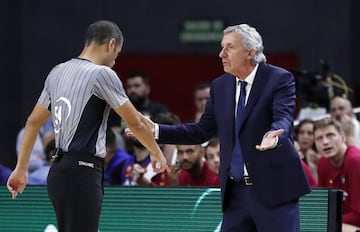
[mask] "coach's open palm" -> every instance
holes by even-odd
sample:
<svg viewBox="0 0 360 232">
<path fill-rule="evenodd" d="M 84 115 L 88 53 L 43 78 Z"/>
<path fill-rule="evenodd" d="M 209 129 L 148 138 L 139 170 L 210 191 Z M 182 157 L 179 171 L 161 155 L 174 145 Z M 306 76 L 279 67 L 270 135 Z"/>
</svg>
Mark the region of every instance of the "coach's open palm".
<svg viewBox="0 0 360 232">
<path fill-rule="evenodd" d="M 261 151 L 272 149 L 276 147 L 278 142 L 278 136 L 282 134 L 285 131 L 282 129 L 278 129 L 280 130 L 271 131 L 267 132 L 264 136 L 260 145 L 256 145 L 256 149 L 260 150 Z"/>
</svg>

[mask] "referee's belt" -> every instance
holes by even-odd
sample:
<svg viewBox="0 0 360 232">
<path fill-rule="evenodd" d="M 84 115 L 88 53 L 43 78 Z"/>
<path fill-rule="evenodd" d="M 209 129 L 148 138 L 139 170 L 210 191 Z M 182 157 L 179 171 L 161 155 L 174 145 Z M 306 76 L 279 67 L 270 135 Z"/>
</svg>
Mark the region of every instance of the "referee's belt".
<svg viewBox="0 0 360 232">
<path fill-rule="evenodd" d="M 68 152 L 63 151 L 61 148 L 57 148 L 52 151 L 51 156 L 51 161 L 53 162 L 57 162 L 64 158 L 76 161 L 80 165 L 98 167 L 103 167 L 104 158 L 85 153 L 73 152 L 72 151 Z"/>
<path fill-rule="evenodd" d="M 254 184 L 251 181 L 249 176 L 242 176 L 244 177 L 239 180 L 240 181 L 235 180 L 235 178 L 231 176 L 229 176 L 229 179 L 234 183 L 239 184 L 243 184 L 247 186 L 251 186 Z"/>
</svg>

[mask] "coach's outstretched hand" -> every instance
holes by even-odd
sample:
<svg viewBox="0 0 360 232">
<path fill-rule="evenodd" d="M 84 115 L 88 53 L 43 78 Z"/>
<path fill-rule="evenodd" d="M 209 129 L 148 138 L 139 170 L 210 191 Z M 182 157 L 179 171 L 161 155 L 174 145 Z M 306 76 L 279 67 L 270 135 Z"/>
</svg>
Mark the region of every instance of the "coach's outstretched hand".
<svg viewBox="0 0 360 232">
<path fill-rule="evenodd" d="M 264 136 L 260 145 L 256 145 L 256 149 L 260 150 L 261 151 L 272 149 L 276 147 L 278 143 L 278 136 L 282 134 L 285 131 L 282 129 L 278 129 L 280 130 L 271 131 L 267 132 Z"/>
</svg>

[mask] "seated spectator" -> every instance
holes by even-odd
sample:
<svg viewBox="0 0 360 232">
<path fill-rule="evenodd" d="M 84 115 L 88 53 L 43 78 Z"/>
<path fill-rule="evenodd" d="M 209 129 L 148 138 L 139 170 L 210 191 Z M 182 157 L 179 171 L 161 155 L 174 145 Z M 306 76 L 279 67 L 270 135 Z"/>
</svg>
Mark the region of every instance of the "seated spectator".
<svg viewBox="0 0 360 232">
<path fill-rule="evenodd" d="M 140 185 L 149 185 L 151 182 L 151 178 L 156 174 L 153 170 L 151 166 L 150 152 L 134 137 L 126 137 L 127 143 L 129 147 L 128 149 L 132 151 L 130 158 L 126 161 L 125 165 L 125 169 L 124 180 L 123 185 L 127 186 Z"/>
<path fill-rule="evenodd" d="M 207 82 L 202 82 L 204 83 L 199 83 L 195 88 L 193 92 L 194 98 L 195 113 L 194 118 L 189 121 L 191 122 L 198 122 L 200 119 L 205 109 L 207 99 L 210 97 L 210 88 L 211 84 Z"/>
<path fill-rule="evenodd" d="M 317 182 L 312 174 L 311 170 L 310 169 L 307 165 L 303 160 L 300 160 L 306 176 L 310 186 L 313 187 L 317 187 Z"/>
<path fill-rule="evenodd" d="M 138 165 L 135 166 L 134 170 L 136 174 L 135 175 L 137 178 L 137 185 L 141 185 L 144 186 L 148 185 L 155 186 L 170 186 L 177 185 L 177 180 L 175 176 L 175 172 L 177 157 L 177 150 L 176 145 L 170 144 L 159 144 L 160 148 L 164 155 L 171 170 L 170 174 L 169 172 L 158 173 L 154 173 L 150 166 L 147 166 L 147 168 L 142 168 Z M 181 122 L 179 117 L 173 113 L 169 112 L 161 113 L 153 115 L 152 120 L 159 123 L 170 125 L 178 124 Z"/>
<path fill-rule="evenodd" d="M 310 119 L 304 119 L 299 122 L 299 123 L 295 128 L 295 139 L 297 142 L 296 147 L 299 153 L 299 155 L 302 160 L 306 165 L 308 167 L 305 169 L 310 169 L 311 175 L 310 179 L 313 178 L 317 181 L 317 171 L 318 161 L 320 157 L 320 156 L 316 150 L 315 146 L 314 133 L 314 122 Z"/>
<path fill-rule="evenodd" d="M 128 163 L 132 157 L 122 149 L 117 147 L 116 134 L 118 132 L 114 132 L 111 128 L 108 128 L 106 135 L 106 155 L 104 161 L 104 185 L 123 185 L 125 181 L 125 174 L 126 170 L 125 168 Z"/>
<path fill-rule="evenodd" d="M 45 123 L 40 130 L 39 134 L 38 134 L 34 145 L 32 151 L 30 158 L 29 167 L 29 173 L 30 173 L 46 164 L 47 163 L 46 159 L 45 148 L 45 144 L 54 136 L 53 125 L 51 117 L 45 122 Z M 24 128 L 22 128 L 17 135 L 16 148 L 17 153 L 19 152 L 20 148 L 20 143 L 22 139 L 24 131 Z"/>
<path fill-rule="evenodd" d="M 340 122 L 347 137 L 347 144 L 353 146 L 360 146 L 360 123 L 357 119 L 353 111 L 352 105 L 349 99 L 345 97 L 339 96 L 334 96 L 330 101 L 329 108 L 332 119 L 333 118 Z"/>
<path fill-rule="evenodd" d="M 170 125 L 180 124 L 181 122 L 180 118 L 175 114 L 171 112 L 167 112 L 163 113 L 160 113 L 156 115 L 151 118 L 154 122 L 163 124 Z M 161 144 L 159 145 L 167 161 L 168 165 L 174 165 L 176 162 L 177 158 L 176 153 L 177 155 L 176 145 L 172 144 Z"/>
<path fill-rule="evenodd" d="M 52 162 L 52 156 L 55 149 L 55 139 L 53 134 L 52 138 L 48 138 L 46 139 L 50 141 L 43 141 L 45 142 L 45 146 L 46 162 L 40 167 L 35 170 L 29 174 L 28 180 L 28 184 L 31 185 L 47 185 L 47 178 Z"/>
<path fill-rule="evenodd" d="M 204 158 L 204 149 L 199 145 L 177 145 L 177 152 L 179 164 L 179 168 L 177 176 L 178 184 L 180 186 L 219 186 L 219 176 L 210 170 L 208 163 Z"/>
<path fill-rule="evenodd" d="M 219 174 L 220 160 L 220 145 L 219 140 L 217 137 L 213 137 L 215 138 L 210 139 L 206 145 L 205 148 L 205 156 L 208 163 L 209 169 L 218 175 Z"/>
<path fill-rule="evenodd" d="M 299 154 L 299 156 L 303 169 L 308 181 L 310 186 L 313 187 L 317 187 L 317 181 L 313 175 L 310 169 L 303 159 L 303 156 L 301 152 L 297 141 L 295 141 L 295 147 Z"/>
<path fill-rule="evenodd" d="M 360 176 L 360 149 L 354 146 L 349 146 L 346 144 L 345 135 L 341 128 L 340 124 L 335 120 L 330 118 L 325 118 L 315 122 L 314 132 L 316 147 L 319 152 L 322 156 L 319 161 L 318 168 L 318 183 L 319 187 L 333 187 L 343 191 L 343 218 L 344 228 L 348 224 L 353 226 L 360 227 Z"/>
<path fill-rule="evenodd" d="M 209 169 L 209 164 L 204 158 L 204 149 L 199 145 L 178 145 L 162 144 L 160 146 L 163 151 L 171 169 L 171 171 L 157 174 L 144 167 L 134 166 L 133 171 L 135 171 L 137 179 L 137 185 L 167 186 L 174 186 L 178 185 L 183 186 L 219 186 L 219 179 L 218 175 Z M 180 123 L 180 119 L 174 114 L 168 112 L 159 114 L 153 117 L 154 122 L 171 125 Z M 218 149 L 220 148 L 213 143 L 210 143 Z M 179 147 L 185 148 L 179 152 Z M 217 163 L 217 170 L 219 167 Z M 216 144 L 219 144 L 218 140 Z M 177 154 L 173 153 L 177 151 Z"/>
<path fill-rule="evenodd" d="M 0 185 L 6 185 L 7 183 L 7 181 L 11 173 L 11 169 L 10 169 L 7 167 L 1 164 L 0 165 Z"/>
<path fill-rule="evenodd" d="M 29 173 L 30 173 L 44 165 L 46 162 L 46 156 L 44 150 L 44 146 L 42 142 L 42 138 L 41 138 L 40 134 L 38 134 L 33 148 L 30 156 L 29 167 Z M 20 149 L 20 142 L 22 139 L 24 131 L 24 128 L 20 130 L 17 136 L 16 149 L 17 153 L 17 155 Z"/>
<path fill-rule="evenodd" d="M 124 82 L 124 86 L 126 93 L 129 98 L 131 102 L 138 111 L 145 115 L 152 117 L 160 113 L 168 112 L 168 108 L 163 104 L 159 102 L 152 101 L 150 98 L 150 94 L 151 90 L 150 81 L 149 77 L 142 71 L 134 71 L 130 73 L 126 78 L 126 82 Z M 108 126 L 113 129 L 113 131 L 121 134 L 122 127 L 123 122 L 119 116 L 111 109 L 109 116 L 108 122 Z M 123 143 L 122 137 L 119 137 L 118 146 L 124 148 Z"/>
<path fill-rule="evenodd" d="M 168 112 L 168 108 L 164 104 L 150 100 L 150 82 L 148 77 L 144 72 L 136 71 L 129 74 L 126 80 L 126 84 L 125 86 L 127 94 L 130 100 L 137 110 L 146 115 L 153 116 L 160 113 Z"/>
<path fill-rule="evenodd" d="M 210 186 L 215 187 L 219 186 L 219 175 L 210 170 L 208 162 L 204 158 L 204 149 L 199 145 L 177 145 L 177 153 L 178 161 L 175 165 L 171 165 L 171 171 L 168 173 L 163 173 L 156 175 L 151 178 L 151 182 L 147 181 L 143 182 L 144 185 L 161 186 Z"/>
</svg>

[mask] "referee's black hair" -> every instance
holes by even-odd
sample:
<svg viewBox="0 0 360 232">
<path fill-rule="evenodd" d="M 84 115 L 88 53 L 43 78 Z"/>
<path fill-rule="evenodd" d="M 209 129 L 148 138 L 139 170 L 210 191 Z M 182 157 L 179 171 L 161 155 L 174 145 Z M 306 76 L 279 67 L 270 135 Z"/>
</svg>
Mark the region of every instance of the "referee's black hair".
<svg viewBox="0 0 360 232">
<path fill-rule="evenodd" d="M 85 38 L 85 46 L 87 46 L 92 42 L 94 42 L 101 45 L 108 42 L 109 40 L 113 38 L 115 39 L 117 44 L 118 44 L 122 43 L 124 39 L 121 31 L 117 24 L 111 21 L 105 20 L 101 20 L 93 23 L 88 27 Z"/>
</svg>

